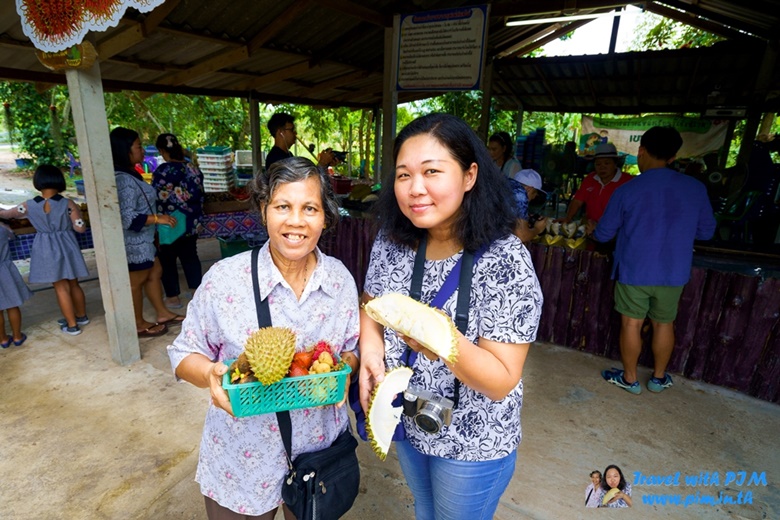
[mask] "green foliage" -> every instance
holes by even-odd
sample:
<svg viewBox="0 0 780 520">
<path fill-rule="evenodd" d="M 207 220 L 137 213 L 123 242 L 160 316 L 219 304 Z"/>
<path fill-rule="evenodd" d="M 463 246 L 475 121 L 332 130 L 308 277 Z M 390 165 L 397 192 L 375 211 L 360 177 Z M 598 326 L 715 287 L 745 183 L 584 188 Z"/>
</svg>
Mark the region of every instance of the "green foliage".
<svg viewBox="0 0 780 520">
<path fill-rule="evenodd" d="M 636 26 L 634 39 L 630 45 L 630 50 L 637 51 L 680 48 L 685 47 L 704 47 L 709 46 L 724 39 L 719 36 L 680 22 L 649 13 L 644 13 L 642 20 Z"/>
<path fill-rule="evenodd" d="M 23 154 L 27 154 L 33 158 L 37 164 L 49 163 L 63 168 L 67 163 L 65 152 L 76 148 L 73 142 L 74 133 L 70 115 L 70 106 L 66 89 L 60 86 L 54 87 L 43 93 L 39 93 L 32 84 L 0 82 L 0 97 L 3 103 L 9 103 L 8 109 L 3 111 L 4 122 L 11 135 L 11 140 Z"/>
</svg>

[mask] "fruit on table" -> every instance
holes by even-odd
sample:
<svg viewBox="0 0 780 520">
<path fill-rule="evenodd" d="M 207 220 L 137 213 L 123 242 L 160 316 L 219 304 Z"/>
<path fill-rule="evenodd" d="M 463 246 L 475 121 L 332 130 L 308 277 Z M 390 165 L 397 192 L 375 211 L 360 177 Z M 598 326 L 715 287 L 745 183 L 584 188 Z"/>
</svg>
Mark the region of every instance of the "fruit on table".
<svg viewBox="0 0 780 520">
<path fill-rule="evenodd" d="M 367 315 L 384 326 L 413 339 L 442 358 L 446 359 L 451 363 L 455 363 L 458 355 L 457 342 L 457 331 L 451 318 L 441 311 L 398 293 L 390 293 L 374 299 L 363 306 Z"/>
<path fill-rule="evenodd" d="M 247 339 L 245 346 L 245 354 L 255 376 L 262 384 L 267 385 L 274 383 L 285 377 L 291 365 L 295 352 L 296 338 L 295 334 L 290 328 L 272 327 L 266 327 L 253 332 Z"/>
<path fill-rule="evenodd" d="M 409 367 L 399 367 L 387 373 L 383 381 L 374 388 L 371 398 L 366 423 L 369 440 L 374 453 L 383 461 L 387 456 L 395 429 L 400 421 L 403 410 L 403 406 L 392 406 L 397 394 L 405 392 L 413 372 Z"/>
</svg>

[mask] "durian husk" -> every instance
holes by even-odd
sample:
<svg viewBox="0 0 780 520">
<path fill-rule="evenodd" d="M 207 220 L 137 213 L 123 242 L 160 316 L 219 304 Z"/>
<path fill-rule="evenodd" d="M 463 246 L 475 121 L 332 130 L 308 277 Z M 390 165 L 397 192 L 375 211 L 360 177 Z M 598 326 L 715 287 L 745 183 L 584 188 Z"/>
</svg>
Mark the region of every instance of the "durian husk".
<svg viewBox="0 0 780 520">
<path fill-rule="evenodd" d="M 375 454 L 382 460 L 386 459 L 396 427 L 400 421 L 403 410 L 402 406 L 394 407 L 392 403 L 396 395 L 405 391 L 413 372 L 409 367 L 399 367 L 385 374 L 384 380 L 373 389 L 366 420 L 366 428 L 371 447 Z"/>
<path fill-rule="evenodd" d="M 442 358 L 446 359 L 451 363 L 455 363 L 458 357 L 457 338 L 457 330 L 451 318 L 441 311 L 399 293 L 390 293 L 374 299 L 364 305 L 364 309 L 367 315 L 384 326 L 413 339 Z"/>
<path fill-rule="evenodd" d="M 270 385 L 284 378 L 288 371 L 295 353 L 296 335 L 291 329 L 278 327 L 265 327 L 254 332 L 246 339 L 245 350 L 246 358 L 257 380 L 264 385 Z"/>
<path fill-rule="evenodd" d="M 602 500 L 602 505 L 605 505 L 609 503 L 620 490 L 619 488 L 612 488 L 605 494 Z"/>
</svg>

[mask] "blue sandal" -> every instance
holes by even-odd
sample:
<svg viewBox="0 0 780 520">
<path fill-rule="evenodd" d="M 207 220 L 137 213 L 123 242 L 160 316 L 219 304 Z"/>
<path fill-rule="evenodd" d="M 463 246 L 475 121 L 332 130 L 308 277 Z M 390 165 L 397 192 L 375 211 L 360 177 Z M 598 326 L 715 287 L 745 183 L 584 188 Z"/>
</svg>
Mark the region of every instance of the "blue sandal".
<svg viewBox="0 0 780 520">
<path fill-rule="evenodd" d="M 18 341 L 14 340 L 13 342 L 15 346 L 20 346 L 25 342 L 27 338 L 26 334 L 22 333 L 22 338 L 19 340 Z"/>
<path fill-rule="evenodd" d="M 13 339 L 11 335 L 7 336 L 6 341 L 0 342 L 0 347 L 2 347 L 4 349 L 9 348 Z"/>
</svg>

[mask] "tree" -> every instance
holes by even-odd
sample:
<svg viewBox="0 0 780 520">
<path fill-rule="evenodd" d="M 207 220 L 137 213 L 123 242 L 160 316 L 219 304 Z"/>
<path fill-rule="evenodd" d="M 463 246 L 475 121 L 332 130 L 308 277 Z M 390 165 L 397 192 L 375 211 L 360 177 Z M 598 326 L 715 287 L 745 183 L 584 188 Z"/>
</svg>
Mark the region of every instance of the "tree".
<svg viewBox="0 0 780 520">
<path fill-rule="evenodd" d="M 670 49 L 685 47 L 705 47 L 710 46 L 725 38 L 692 26 L 650 13 L 644 13 L 642 20 L 636 26 L 634 39 L 628 49 L 635 51 Z"/>
</svg>

